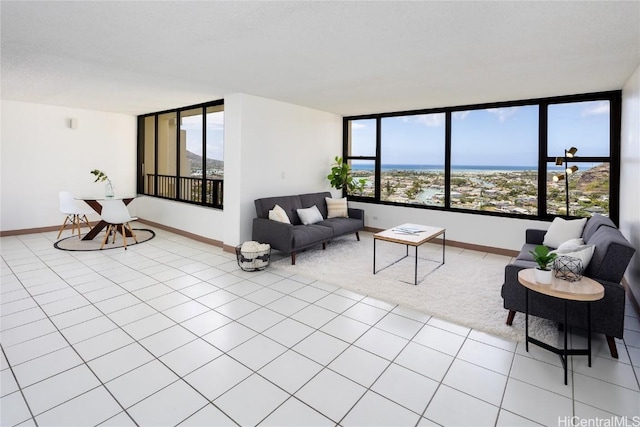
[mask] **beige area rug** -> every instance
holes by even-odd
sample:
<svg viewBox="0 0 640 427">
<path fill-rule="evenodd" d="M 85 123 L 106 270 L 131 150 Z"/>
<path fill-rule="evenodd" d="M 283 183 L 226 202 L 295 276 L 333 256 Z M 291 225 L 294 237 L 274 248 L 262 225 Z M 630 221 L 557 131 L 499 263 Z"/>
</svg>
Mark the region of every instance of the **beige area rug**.
<svg viewBox="0 0 640 427">
<path fill-rule="evenodd" d="M 313 248 L 298 254 L 295 267 L 290 264 L 290 256 L 273 256 L 270 268 L 281 270 L 288 275 L 299 274 L 382 300 L 418 310 L 444 320 L 509 339 L 524 342 L 524 314 L 517 314 L 512 327 L 505 324 L 508 311 L 503 308 L 501 292 L 504 276 L 504 268 L 510 261 L 510 257 L 488 254 L 451 247 L 446 248 L 445 265 L 439 266 L 442 260 L 442 244 L 425 244 L 418 249 L 418 286 L 413 285 L 415 256 L 414 248 L 409 248 L 409 257 L 373 275 L 373 242 L 372 233 L 360 233 L 361 241 L 357 241 L 353 235 L 339 238 L 327 245 L 327 249 Z M 388 265 L 406 254 L 406 246 L 378 241 L 376 245 L 376 270 Z M 549 343 L 556 343 L 558 338 L 557 325 L 545 319 L 530 316 L 530 335 Z"/>
<path fill-rule="evenodd" d="M 100 250 L 104 236 L 104 232 L 102 232 L 92 240 L 83 240 L 76 235 L 64 238 L 54 243 L 54 247 L 58 249 L 70 251 L 91 251 Z M 151 240 L 155 235 L 154 231 L 147 229 L 137 229 L 133 228 L 138 244 Z M 113 239 L 111 236 L 109 240 L 105 245 L 103 250 L 112 249 L 123 248 L 122 236 L 119 233 L 115 239 L 115 243 L 111 243 Z M 133 237 L 127 237 L 127 246 L 132 246 L 136 244 Z M 86 233 L 82 235 L 83 237 Z"/>
</svg>

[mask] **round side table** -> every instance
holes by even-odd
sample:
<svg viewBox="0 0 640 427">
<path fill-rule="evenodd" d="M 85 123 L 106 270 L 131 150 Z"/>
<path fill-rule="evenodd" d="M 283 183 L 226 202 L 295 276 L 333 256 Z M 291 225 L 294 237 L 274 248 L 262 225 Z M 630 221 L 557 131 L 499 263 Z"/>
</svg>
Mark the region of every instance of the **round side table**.
<svg viewBox="0 0 640 427">
<path fill-rule="evenodd" d="M 583 276 L 579 281 L 571 282 L 553 277 L 551 284 L 543 284 L 536 282 L 534 268 L 519 270 L 518 275 L 519 283 L 526 288 L 525 299 L 525 323 L 526 349 L 528 353 L 528 344 L 531 343 L 559 355 L 564 369 L 564 382 L 567 386 L 567 356 L 572 355 L 588 355 L 588 366 L 591 367 L 591 302 L 604 298 L 604 289 L 602 285 L 594 280 Z M 559 349 L 529 336 L 528 329 L 529 303 L 529 291 L 532 291 L 559 299 L 564 302 L 564 347 Z M 587 339 L 588 345 L 587 349 L 567 349 L 567 305 L 568 301 L 587 303 Z"/>
</svg>

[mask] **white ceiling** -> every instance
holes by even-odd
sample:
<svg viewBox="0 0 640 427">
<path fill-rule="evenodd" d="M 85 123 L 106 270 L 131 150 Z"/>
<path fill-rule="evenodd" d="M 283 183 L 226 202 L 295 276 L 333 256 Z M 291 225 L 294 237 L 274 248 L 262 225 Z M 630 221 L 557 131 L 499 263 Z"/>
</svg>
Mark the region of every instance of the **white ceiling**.
<svg viewBox="0 0 640 427">
<path fill-rule="evenodd" d="M 461 105 L 620 89 L 640 63 L 640 1 L 505 2 L 363 1 L 192 2 L 188 1 L 4 1 L 0 2 L 1 30 L 1 97 L 5 99 L 133 114 L 147 113 L 219 99 L 228 94 L 241 92 L 347 115 Z"/>
</svg>

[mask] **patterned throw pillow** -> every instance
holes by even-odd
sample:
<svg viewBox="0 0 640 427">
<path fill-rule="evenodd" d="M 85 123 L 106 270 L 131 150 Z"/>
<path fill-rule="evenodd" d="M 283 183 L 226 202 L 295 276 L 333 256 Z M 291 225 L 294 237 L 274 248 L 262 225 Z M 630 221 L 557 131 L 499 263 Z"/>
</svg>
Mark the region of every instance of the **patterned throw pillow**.
<svg viewBox="0 0 640 427">
<path fill-rule="evenodd" d="M 283 208 L 276 204 L 273 209 L 269 211 L 269 219 L 284 223 L 290 224 L 290 221 L 286 213 Z"/>
<path fill-rule="evenodd" d="M 344 218 L 348 217 L 347 201 L 346 197 L 339 199 L 330 198 L 326 197 L 325 199 L 326 201 L 328 213 L 327 218 Z"/>
</svg>

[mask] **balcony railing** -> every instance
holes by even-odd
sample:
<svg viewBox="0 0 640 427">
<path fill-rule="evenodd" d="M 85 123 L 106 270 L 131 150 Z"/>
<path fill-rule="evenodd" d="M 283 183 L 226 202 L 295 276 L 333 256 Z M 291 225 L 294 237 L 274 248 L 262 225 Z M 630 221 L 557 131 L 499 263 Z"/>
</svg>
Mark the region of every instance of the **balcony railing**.
<svg viewBox="0 0 640 427">
<path fill-rule="evenodd" d="M 191 177 L 178 177 L 169 175 L 153 174 L 146 174 L 145 194 L 155 196 L 177 200 L 185 201 L 207 206 L 219 208 L 223 208 L 223 179 L 218 179 Z"/>
</svg>

